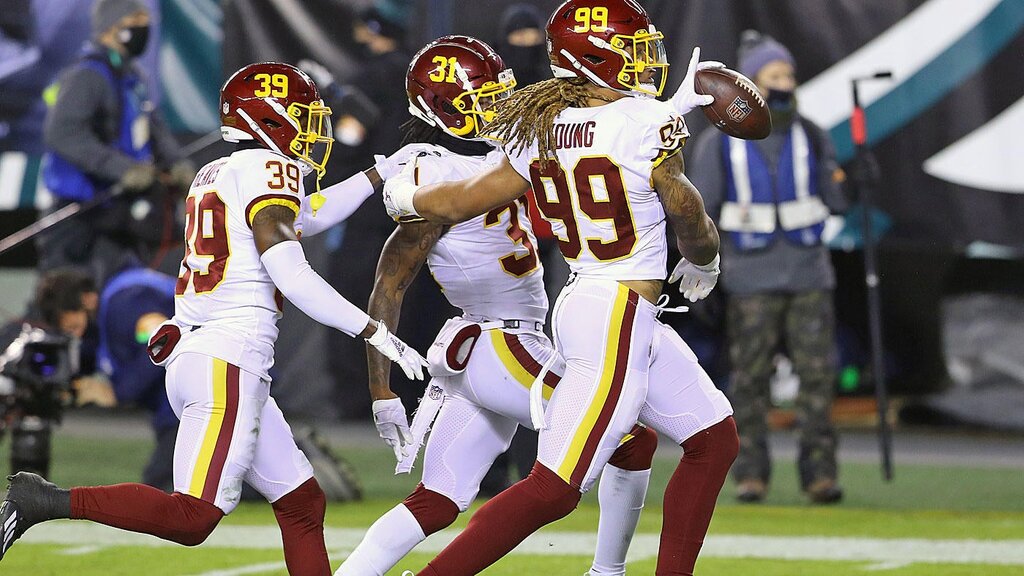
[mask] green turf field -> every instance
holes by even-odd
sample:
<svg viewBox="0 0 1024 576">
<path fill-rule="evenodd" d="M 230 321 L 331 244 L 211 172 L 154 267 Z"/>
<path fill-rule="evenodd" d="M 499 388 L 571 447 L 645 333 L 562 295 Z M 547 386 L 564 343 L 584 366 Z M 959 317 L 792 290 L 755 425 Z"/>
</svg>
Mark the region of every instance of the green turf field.
<svg viewBox="0 0 1024 576">
<path fill-rule="evenodd" d="M 875 466 L 848 463 L 841 470 L 848 497 L 841 507 L 808 507 L 798 494 L 792 462 L 779 462 L 768 505 L 740 506 L 733 504 L 728 493 L 723 496 L 696 572 L 702 576 L 791 575 L 1004 576 L 1024 574 L 1024 474 L 1022 470 L 900 465 L 895 483 L 883 484 Z M 244 504 L 225 520 L 208 542 L 198 549 L 186 549 L 152 539 L 79 522 L 52 523 L 34 528 L 0 563 L 0 575 L 75 575 L 216 576 L 285 574 L 274 518 L 268 505 Z M 579 576 L 587 570 L 597 516 L 596 498 L 590 494 L 575 513 L 541 532 L 483 574 L 494 576 L 533 574 Z M 367 447 L 343 452 L 359 471 L 369 497 L 362 503 L 329 506 L 327 544 L 336 567 L 358 541 L 362 530 L 409 491 L 417 479 L 391 476 L 390 451 Z M 102 484 L 136 479 L 150 447 L 137 440 L 94 440 L 56 435 L 54 480 L 61 484 Z M 674 464 L 667 452 L 659 452 L 647 507 L 631 551 L 630 575 L 648 575 L 654 572 L 660 516 L 660 495 Z M 454 532 L 446 532 L 429 539 L 391 574 L 421 568 Z M 0 451 L 6 466 L 6 449 Z"/>
</svg>

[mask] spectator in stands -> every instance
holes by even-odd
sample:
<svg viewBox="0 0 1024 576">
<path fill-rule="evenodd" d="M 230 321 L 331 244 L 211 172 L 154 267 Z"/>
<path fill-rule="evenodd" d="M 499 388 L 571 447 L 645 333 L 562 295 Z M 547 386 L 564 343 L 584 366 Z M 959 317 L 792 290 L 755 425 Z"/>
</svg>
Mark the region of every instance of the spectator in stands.
<svg viewBox="0 0 1024 576">
<path fill-rule="evenodd" d="M 334 153 L 346 167 L 334 176 L 343 177 L 373 164 L 373 154 L 388 154 L 398 149 L 401 142 L 400 125 L 409 118 L 404 76 L 411 58 L 404 48 L 408 12 L 398 2 L 380 0 L 360 13 L 353 24 L 352 38 L 360 47 L 359 68 L 347 81 L 379 107 L 375 121 L 367 125 L 365 137 L 357 147 L 335 144 Z M 341 295 L 353 302 L 368 302 L 376 271 L 376 258 L 366 256 L 379 254 L 395 225 L 376 202 L 364 203 L 343 225 L 340 244 L 332 255 L 328 278 Z M 327 335 L 331 370 L 337 384 L 337 404 L 344 418 L 365 418 L 370 412 L 370 398 L 365 384 L 368 378 L 364 344 L 332 332 Z M 432 285 L 420 290 L 414 283 L 406 298 L 421 302 L 414 308 L 426 315 L 415 322 L 402 322 L 402 338 L 414 348 L 427 349 L 450 309 Z M 407 405 L 415 406 L 415 398 L 422 395 L 422 385 L 413 386 L 396 375 L 395 390 L 407 400 Z"/>
<path fill-rule="evenodd" d="M 505 9 L 500 19 L 498 40 L 494 43 L 496 52 L 501 56 L 506 65 L 514 71 L 518 87 L 523 87 L 552 77 L 549 59 L 545 42 L 546 38 L 545 27 L 547 17 L 537 8 L 531 4 L 515 3 Z"/>
<path fill-rule="evenodd" d="M 731 470 L 738 486 L 737 497 L 742 502 L 759 502 L 765 497 L 770 477 L 766 419 L 770 408 L 769 381 L 774 371 L 773 358 L 782 344 L 801 383 L 795 407 L 800 431 L 798 463 L 800 484 L 813 503 L 839 502 L 843 493 L 837 482 L 836 435 L 829 418 L 836 385 L 836 355 L 833 298 L 835 276 L 828 249 L 821 238 L 826 218 L 847 208 L 838 183 L 844 180 L 827 133 L 797 113 L 795 60 L 789 50 L 770 37 L 748 31 L 739 50 L 739 71 L 754 81 L 770 107 L 774 132 L 766 140 L 746 141 L 730 138 L 715 130 L 707 130 L 700 136 L 687 174 L 703 194 L 708 214 L 715 220 L 722 234 L 721 287 L 727 298 L 726 322 L 732 368 L 731 395 L 741 442 L 739 455 Z"/>
<path fill-rule="evenodd" d="M 159 243 L 163 226 L 163 185 L 186 191 L 195 173 L 191 163 L 177 154 L 177 145 L 148 96 L 144 73 L 134 62 L 147 48 L 150 19 L 148 8 L 138 0 L 97 0 L 92 9 L 92 37 L 80 60 L 64 71 L 46 96 L 52 103 L 45 122 L 44 139 L 49 151 L 44 160 L 43 177 L 59 208 L 73 202 L 88 201 L 116 186 L 130 194 L 110 202 L 89 219 L 81 218 L 65 223 L 61 229 L 44 237 L 40 244 L 40 270 L 72 264 L 87 264 L 100 283 L 130 260 L 145 255 L 142 246 Z"/>
</svg>

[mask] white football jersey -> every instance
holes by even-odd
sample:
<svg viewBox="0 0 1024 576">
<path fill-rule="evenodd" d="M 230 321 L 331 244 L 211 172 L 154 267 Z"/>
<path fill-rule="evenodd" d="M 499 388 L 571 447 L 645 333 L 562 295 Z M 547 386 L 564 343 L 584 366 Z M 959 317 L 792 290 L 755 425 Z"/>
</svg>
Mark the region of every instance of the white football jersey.
<svg viewBox="0 0 1024 576">
<path fill-rule="evenodd" d="M 240 150 L 203 167 L 198 173 L 186 197 L 185 255 L 180 268 L 176 290 L 176 308 L 174 321 L 183 327 L 183 337 L 174 354 L 189 351 L 215 356 L 265 378 L 273 362 L 273 348 L 278 332 L 276 323 L 281 311 L 282 299 L 261 261 L 252 230 L 252 217 L 267 205 L 282 205 L 298 212 L 303 192 L 301 171 L 294 160 L 265 149 Z"/>
<path fill-rule="evenodd" d="M 519 319 L 544 323 L 549 305 L 543 283 L 543 271 L 524 197 L 509 204 L 467 221 L 454 225 L 443 234 L 428 255 L 427 261 L 430 271 L 451 304 L 463 310 L 464 314 L 475 320 Z M 461 156 L 439 146 L 433 152 L 419 157 L 417 161 L 417 183 L 421 185 L 468 178 L 498 164 L 504 155 L 497 149 L 485 157 Z"/>
<path fill-rule="evenodd" d="M 589 108 L 567 108 L 556 117 L 555 126 L 557 162 L 549 161 L 544 169 L 540 166 L 537 141 L 517 153 L 507 148 L 510 163 L 516 171 L 532 184 L 542 216 L 550 223 L 571 270 L 581 275 L 619 280 L 666 279 L 667 248 L 664 210 L 652 183 L 652 170 L 663 160 L 680 150 L 688 135 L 684 120 L 669 104 L 652 99 L 627 97 L 605 105 Z"/>
</svg>

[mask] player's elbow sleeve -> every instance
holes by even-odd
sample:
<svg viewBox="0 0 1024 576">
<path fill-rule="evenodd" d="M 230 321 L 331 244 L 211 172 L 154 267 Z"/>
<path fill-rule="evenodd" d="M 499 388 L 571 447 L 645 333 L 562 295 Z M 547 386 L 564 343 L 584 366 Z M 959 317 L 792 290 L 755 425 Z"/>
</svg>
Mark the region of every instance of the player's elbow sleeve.
<svg viewBox="0 0 1024 576">
<path fill-rule="evenodd" d="M 298 291 L 299 278 L 308 270 L 312 271 L 300 245 L 297 241 L 291 240 L 277 243 L 266 250 L 261 256 L 261 261 L 278 290 L 291 301 Z"/>
<path fill-rule="evenodd" d="M 311 318 L 323 324 L 337 329 L 351 336 L 361 333 L 369 322 L 369 316 L 340 295 L 312 269 L 305 257 L 301 245 L 296 241 L 291 240 L 274 244 L 261 255 L 261 260 L 272 281 L 286 298 Z"/>
</svg>

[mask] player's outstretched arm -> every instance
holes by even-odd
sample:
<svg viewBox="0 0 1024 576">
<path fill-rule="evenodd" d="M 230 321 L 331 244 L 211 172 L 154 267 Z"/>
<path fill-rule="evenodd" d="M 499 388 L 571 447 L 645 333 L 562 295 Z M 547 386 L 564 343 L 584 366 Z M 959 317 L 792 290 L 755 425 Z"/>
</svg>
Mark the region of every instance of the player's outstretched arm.
<svg viewBox="0 0 1024 576">
<path fill-rule="evenodd" d="M 410 222 L 400 224 L 391 235 L 384 246 L 378 262 L 374 286 L 369 300 L 368 311 L 371 316 L 379 319 L 397 331 L 402 305 L 406 291 L 418 273 L 428 254 L 444 231 L 444 225 L 427 222 Z M 397 397 L 389 387 L 390 361 L 373 348 L 368 346 L 367 354 L 370 394 L 373 401 Z"/>
<path fill-rule="evenodd" d="M 459 181 L 438 183 L 420 187 L 416 184 L 416 165 L 412 164 L 385 184 L 384 199 L 389 215 L 396 219 L 418 216 L 437 223 L 456 223 L 464 221 L 511 202 L 527 192 L 529 184 L 511 165 L 506 157 L 501 163 L 471 178 Z"/>
<path fill-rule="evenodd" d="M 300 212 L 295 220 L 295 232 L 304 237 L 310 237 L 320 233 L 346 220 L 371 196 L 383 188 L 383 182 L 374 167 L 358 173 L 343 181 L 332 185 L 321 191 L 323 202 L 321 206 L 317 206 L 314 215 L 314 204 L 316 195 L 308 195 L 302 199 Z"/>
<path fill-rule="evenodd" d="M 653 169 L 652 179 L 675 235 L 678 249 L 683 257 L 670 276 L 669 283 L 681 279 L 679 289 L 689 301 L 696 301 L 707 296 L 716 284 L 719 273 L 719 252 L 720 239 L 716 226 L 706 212 L 701 194 L 684 174 L 684 162 L 681 154 L 675 154 Z"/>
<path fill-rule="evenodd" d="M 358 335 L 364 338 L 394 362 L 398 363 L 410 378 L 423 379 L 423 368 L 426 362 L 418 353 L 387 331 L 386 325 L 375 321 L 340 295 L 311 268 L 293 230 L 295 214 L 290 208 L 278 205 L 268 205 L 255 214 L 252 221 L 255 241 L 264 267 L 275 284 L 285 297 L 314 320 L 353 336 Z"/>
<path fill-rule="evenodd" d="M 424 144 L 411 144 L 402 148 L 390 156 L 376 155 L 374 166 L 343 181 L 332 185 L 321 191 L 320 205 L 314 210 L 317 194 L 309 195 L 302 199 L 300 211 L 295 221 L 295 231 L 303 237 L 310 237 L 330 228 L 346 220 L 372 195 L 381 191 L 384 185 L 384 181 L 401 171 L 407 162 L 421 153 L 427 152 L 434 147 Z"/>
</svg>

